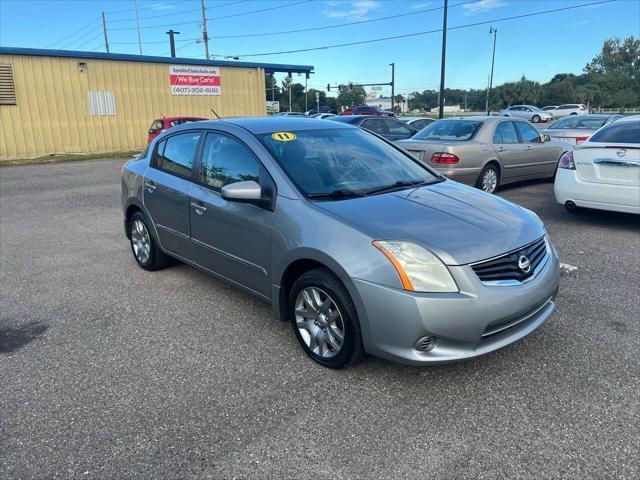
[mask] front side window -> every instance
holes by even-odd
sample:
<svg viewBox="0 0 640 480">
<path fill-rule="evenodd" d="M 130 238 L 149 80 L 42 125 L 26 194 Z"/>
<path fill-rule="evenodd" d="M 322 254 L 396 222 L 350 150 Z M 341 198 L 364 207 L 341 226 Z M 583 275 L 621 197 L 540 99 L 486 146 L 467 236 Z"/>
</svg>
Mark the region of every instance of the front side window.
<svg viewBox="0 0 640 480">
<path fill-rule="evenodd" d="M 381 119 L 369 119 L 371 120 L 366 120 L 362 123 L 362 127 L 380 135 L 384 135 L 388 134 L 388 130 L 386 126 L 385 121 Z"/>
<path fill-rule="evenodd" d="M 295 136 L 295 140 L 281 141 L 270 134 L 263 134 L 258 137 L 285 172 L 305 195 L 320 195 L 338 192 L 365 192 L 402 183 L 419 183 L 437 181 L 438 177 L 416 160 L 377 137 L 363 130 L 354 128 L 331 128 L 316 130 L 307 130 L 292 132 Z"/>
<path fill-rule="evenodd" d="M 208 133 L 204 143 L 200 173 L 200 182 L 219 190 L 226 185 L 237 182 L 252 180 L 258 182 L 260 171 L 259 164 L 249 149 L 239 141 L 228 135 L 217 133 Z"/>
<path fill-rule="evenodd" d="M 610 124 L 596 132 L 589 140 L 590 142 L 611 143 L 634 144 L 640 144 L 640 121 L 626 121 L 622 122 L 618 121 Z"/>
<path fill-rule="evenodd" d="M 189 132 L 171 136 L 159 144 L 156 165 L 157 167 L 165 171 L 187 178 L 191 176 L 194 159 L 200 136 L 200 132 Z"/>
<path fill-rule="evenodd" d="M 534 127 L 527 123 L 523 122 L 517 122 L 517 127 L 520 133 L 521 138 L 523 143 L 540 143 L 540 135 L 538 131 Z"/>
<path fill-rule="evenodd" d="M 500 143 L 509 144 L 518 143 L 519 141 L 517 133 L 513 124 L 513 122 L 500 122 L 496 128 L 496 132 L 494 134 L 494 142 L 495 144 L 496 134 L 497 132 L 501 141 Z"/>
<path fill-rule="evenodd" d="M 421 140 L 461 141 L 468 140 L 472 138 L 483 123 L 479 121 L 463 120 L 440 120 L 432 123 L 416 134 L 412 139 Z"/>
</svg>

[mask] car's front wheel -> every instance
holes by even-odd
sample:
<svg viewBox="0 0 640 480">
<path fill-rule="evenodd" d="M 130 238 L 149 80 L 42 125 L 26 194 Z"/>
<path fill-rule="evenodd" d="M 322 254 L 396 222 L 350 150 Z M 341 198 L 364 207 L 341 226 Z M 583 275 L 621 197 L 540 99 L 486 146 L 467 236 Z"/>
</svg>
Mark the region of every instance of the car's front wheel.
<svg viewBox="0 0 640 480">
<path fill-rule="evenodd" d="M 160 249 L 150 232 L 146 216 L 139 211 L 133 214 L 129 223 L 130 240 L 132 252 L 136 261 L 141 268 L 151 271 L 160 269 L 167 265 L 168 257 Z"/>
<path fill-rule="evenodd" d="M 479 188 L 488 193 L 495 193 L 498 187 L 500 175 L 496 165 L 490 164 L 485 166 L 480 175 L 476 183 L 476 187 Z"/>
<path fill-rule="evenodd" d="M 535 123 L 539 123 L 541 121 L 541 117 L 538 115 L 534 115 L 532 118 L 532 122 Z"/>
<path fill-rule="evenodd" d="M 355 307 L 345 287 L 333 274 L 324 268 L 319 268 L 305 273 L 293 284 L 289 298 L 290 314 L 294 333 L 304 351 L 316 362 L 328 368 L 341 368 L 355 363 L 364 356 L 359 323 Z"/>
</svg>

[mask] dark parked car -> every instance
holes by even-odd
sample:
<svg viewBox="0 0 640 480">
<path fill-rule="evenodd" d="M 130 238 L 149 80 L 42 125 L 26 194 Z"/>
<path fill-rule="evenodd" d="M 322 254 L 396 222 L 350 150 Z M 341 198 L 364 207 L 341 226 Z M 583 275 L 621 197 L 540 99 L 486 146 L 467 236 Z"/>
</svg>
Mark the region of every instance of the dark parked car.
<svg viewBox="0 0 640 480">
<path fill-rule="evenodd" d="M 156 138 L 159 134 L 173 127 L 187 123 L 193 122 L 197 121 L 208 120 L 207 118 L 199 117 L 165 117 L 163 118 L 154 120 L 151 125 L 148 132 L 148 136 L 147 143 L 151 143 L 152 140 Z"/>
<path fill-rule="evenodd" d="M 411 126 L 406 124 L 395 118 L 375 117 L 364 115 L 352 115 L 350 116 L 335 116 L 328 118 L 328 120 L 351 124 L 360 127 L 377 134 L 388 140 L 393 141 L 408 139 L 412 137 L 419 131 Z"/>
<path fill-rule="evenodd" d="M 353 115 L 368 115 L 390 117 L 396 116 L 393 113 L 382 109 L 383 108 L 371 106 L 363 105 L 361 106 L 351 107 L 344 111 L 339 114 L 344 116 Z"/>
</svg>

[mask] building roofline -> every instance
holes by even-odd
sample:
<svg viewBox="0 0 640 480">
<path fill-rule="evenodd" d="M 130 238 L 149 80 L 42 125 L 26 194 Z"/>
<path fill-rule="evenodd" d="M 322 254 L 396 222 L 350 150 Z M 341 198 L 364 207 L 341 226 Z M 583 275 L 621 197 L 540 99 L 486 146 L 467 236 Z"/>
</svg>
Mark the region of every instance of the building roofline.
<svg viewBox="0 0 640 480">
<path fill-rule="evenodd" d="M 315 67 L 306 65 L 275 64 L 269 63 L 234 61 L 212 60 L 185 58 L 178 58 L 129 54 L 66 50 L 48 49 L 42 49 L 15 47 L 0 47 L 0 55 L 16 55 L 50 57 L 67 58 L 75 58 L 105 60 L 174 64 L 199 65 L 250 68 L 262 68 L 268 73 L 284 72 L 285 73 L 311 73 Z"/>
</svg>

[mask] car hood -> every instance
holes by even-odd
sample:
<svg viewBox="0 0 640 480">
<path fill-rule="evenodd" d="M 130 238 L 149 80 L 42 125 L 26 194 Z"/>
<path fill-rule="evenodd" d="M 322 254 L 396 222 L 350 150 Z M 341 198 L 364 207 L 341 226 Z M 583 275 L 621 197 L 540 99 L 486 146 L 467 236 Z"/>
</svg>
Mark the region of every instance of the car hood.
<svg viewBox="0 0 640 480">
<path fill-rule="evenodd" d="M 498 197 L 452 181 L 445 181 L 440 183 L 415 189 L 409 189 L 396 192 L 346 200 L 315 202 L 316 206 L 360 228 L 374 239 L 414 241 L 434 252 L 448 265 L 463 265 L 493 257 L 518 248 L 539 238 L 544 234 L 544 228 L 540 220 L 531 212 Z"/>
</svg>

